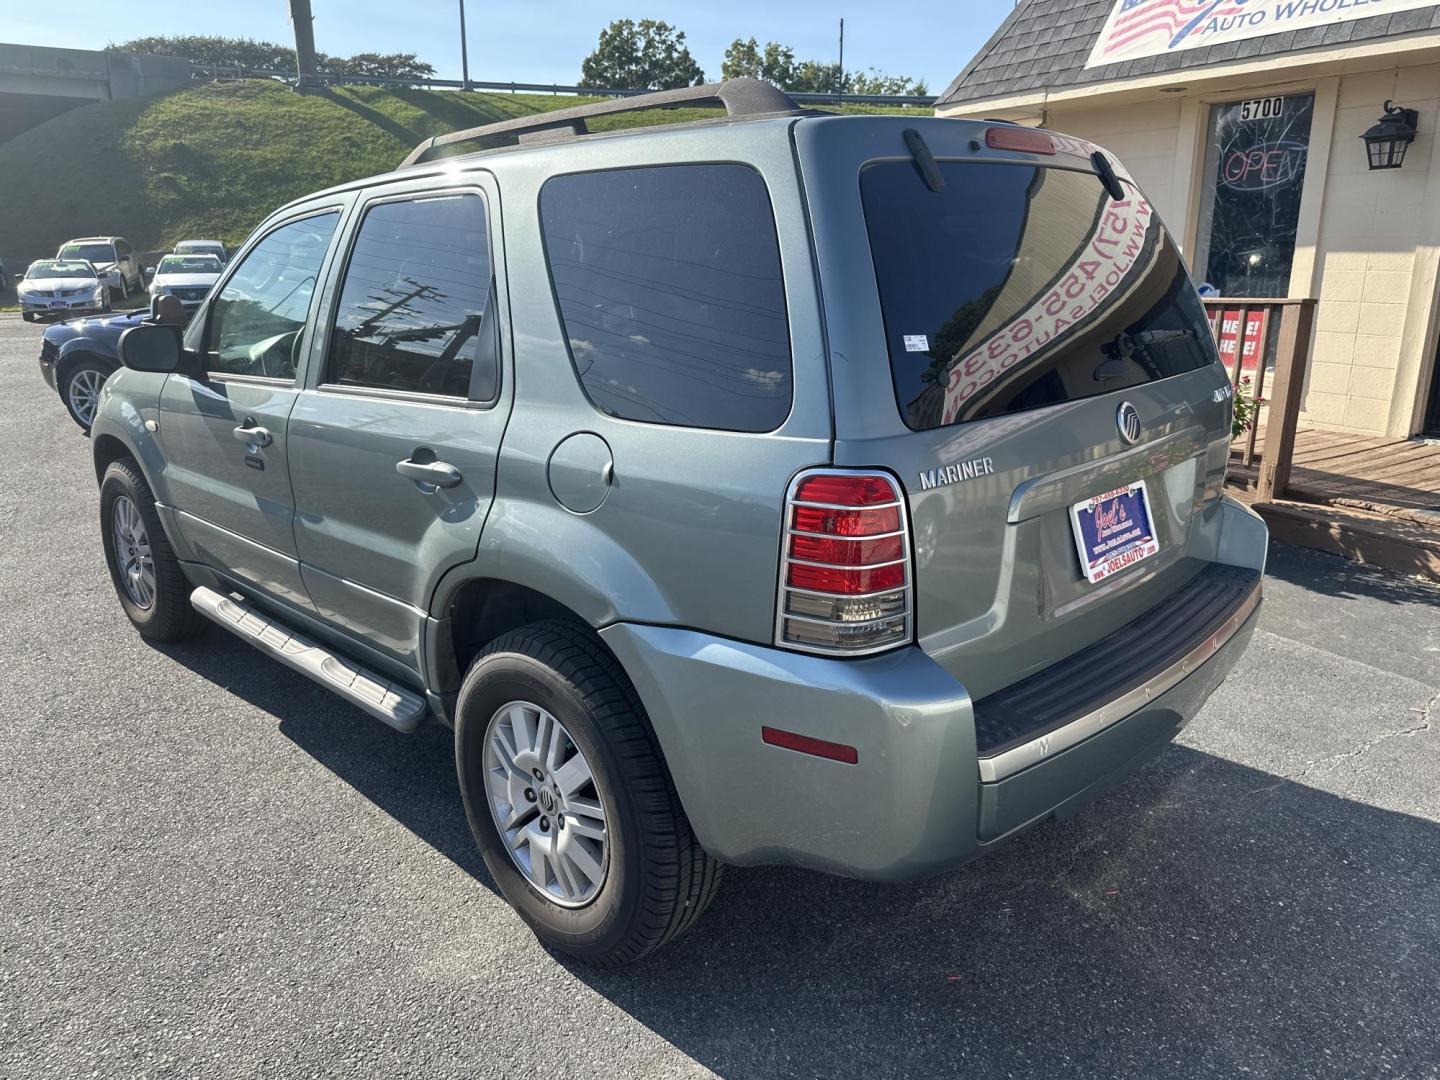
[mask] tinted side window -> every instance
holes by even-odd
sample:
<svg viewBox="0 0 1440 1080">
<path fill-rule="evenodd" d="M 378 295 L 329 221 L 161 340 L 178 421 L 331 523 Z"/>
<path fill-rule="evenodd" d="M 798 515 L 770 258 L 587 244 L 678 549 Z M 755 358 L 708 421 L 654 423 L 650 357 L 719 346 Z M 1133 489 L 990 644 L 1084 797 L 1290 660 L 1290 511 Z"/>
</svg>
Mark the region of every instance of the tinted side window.
<svg viewBox="0 0 1440 1080">
<path fill-rule="evenodd" d="M 548 181 L 541 192 L 541 217 L 547 256 L 572 357 L 589 398 L 604 412 L 624 419 L 740 431 L 772 431 L 781 425 L 790 410 L 792 369 L 778 243 L 768 193 L 760 176 L 747 166 L 722 164 L 666 166 L 563 176 Z"/>
<path fill-rule="evenodd" d="M 327 381 L 340 385 L 488 400 L 494 397 L 498 377 L 493 318 L 486 319 L 492 279 L 484 198 L 476 194 L 458 194 L 376 204 L 364 216 L 348 264 L 336 316 Z"/>
<path fill-rule="evenodd" d="M 335 211 L 288 223 L 270 232 L 248 252 L 213 303 L 206 336 L 206 367 L 212 372 L 292 379 L 295 373 L 295 356 L 323 259 L 339 217 Z"/>
</svg>

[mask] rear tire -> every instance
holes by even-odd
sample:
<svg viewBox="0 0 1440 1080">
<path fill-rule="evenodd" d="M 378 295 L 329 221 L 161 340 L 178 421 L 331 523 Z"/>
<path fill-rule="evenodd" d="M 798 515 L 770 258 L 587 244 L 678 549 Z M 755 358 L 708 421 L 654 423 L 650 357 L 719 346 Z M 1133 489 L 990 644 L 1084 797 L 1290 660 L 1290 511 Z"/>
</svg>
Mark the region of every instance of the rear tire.
<svg viewBox="0 0 1440 1080">
<path fill-rule="evenodd" d="M 159 519 L 149 485 L 133 459 L 123 457 L 108 466 L 102 479 L 100 493 L 100 519 L 105 558 L 122 608 L 141 636 L 151 641 L 170 642 L 193 636 L 206 627 L 206 620 L 191 606 L 189 599 L 192 588 L 181 569 Z"/>
<path fill-rule="evenodd" d="M 617 662 L 584 627 L 553 620 L 524 627 L 496 639 L 473 662 L 463 682 L 456 707 L 456 757 L 462 795 L 472 832 L 504 897 L 546 945 L 597 966 L 611 968 L 637 960 L 688 929 L 714 898 L 723 867 L 704 852 L 693 834 L 637 694 Z M 496 791 L 518 774 L 521 789 L 530 784 L 523 771 L 499 765 L 498 750 L 520 743 L 514 725 L 504 734 L 512 710 L 558 721 L 557 758 L 576 753 L 549 777 L 537 768 L 534 789 L 507 807 L 497 807 Z M 599 883 L 556 867 L 564 834 L 563 816 L 571 806 L 563 776 L 578 757 L 592 781 L 572 803 L 598 803 L 604 814 L 571 816 L 571 837 L 596 835 L 595 823 L 603 816 L 604 846 L 586 840 L 592 857 L 584 862 L 602 867 Z M 537 859 L 524 834 L 543 841 L 541 807 L 555 808 L 559 798 L 562 822 L 551 824 L 555 846 L 550 855 L 553 885 L 537 887 L 535 865 L 546 879 L 545 851 Z M 513 812 L 518 824 L 503 837 L 499 818 Z"/>
</svg>

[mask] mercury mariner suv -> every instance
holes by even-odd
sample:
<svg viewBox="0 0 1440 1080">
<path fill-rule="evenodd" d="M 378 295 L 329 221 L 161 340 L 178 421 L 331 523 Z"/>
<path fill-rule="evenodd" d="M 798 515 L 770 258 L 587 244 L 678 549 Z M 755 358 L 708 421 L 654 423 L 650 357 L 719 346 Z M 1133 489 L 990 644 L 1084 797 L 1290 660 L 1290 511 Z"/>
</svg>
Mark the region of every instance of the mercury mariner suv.
<svg viewBox="0 0 1440 1080">
<path fill-rule="evenodd" d="M 1260 520 L 1223 496 L 1232 396 L 1184 262 L 1152 206 L 1109 153 L 1077 139 L 1002 123 L 809 113 L 762 83 L 737 81 L 517 119 L 426 141 L 393 173 L 327 190 L 279 209 L 245 243 L 186 329 L 139 324 L 120 341 L 125 369 L 106 382 L 92 432 L 104 548 L 121 606 L 145 638 L 173 641 L 212 621 L 402 732 L 434 720 L 451 728 L 467 819 L 500 891 L 549 946 L 603 965 L 632 961 L 687 928 L 710 902 L 726 864 L 790 864 L 885 881 L 953 869 L 1042 818 L 1070 813 L 1161 750 L 1201 706 L 1243 651 L 1255 619 L 1268 536 Z M 726 107 L 713 121 L 588 134 L 596 114 L 705 102 Z"/>
</svg>

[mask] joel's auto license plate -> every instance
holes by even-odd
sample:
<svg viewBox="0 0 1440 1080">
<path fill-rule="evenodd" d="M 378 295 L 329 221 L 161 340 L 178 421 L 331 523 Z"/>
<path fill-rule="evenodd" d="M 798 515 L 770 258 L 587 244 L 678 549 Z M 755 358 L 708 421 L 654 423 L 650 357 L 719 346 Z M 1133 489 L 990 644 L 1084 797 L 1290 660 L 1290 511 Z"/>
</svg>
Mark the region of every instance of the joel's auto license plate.
<svg viewBox="0 0 1440 1080">
<path fill-rule="evenodd" d="M 1159 549 L 1151 516 L 1145 481 L 1137 481 L 1129 485 L 1076 503 L 1071 508 L 1073 530 L 1083 569 L 1089 582 L 1097 582 L 1156 553 Z"/>
</svg>

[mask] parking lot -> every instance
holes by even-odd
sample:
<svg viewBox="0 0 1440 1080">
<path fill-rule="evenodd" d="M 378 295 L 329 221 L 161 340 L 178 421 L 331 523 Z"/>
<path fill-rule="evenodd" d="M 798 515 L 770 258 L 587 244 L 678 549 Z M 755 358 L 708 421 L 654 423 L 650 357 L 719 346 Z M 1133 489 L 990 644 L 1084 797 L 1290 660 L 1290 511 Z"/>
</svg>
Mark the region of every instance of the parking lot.
<svg viewBox="0 0 1440 1080">
<path fill-rule="evenodd" d="M 784 869 L 732 869 L 713 908 L 688 936 L 636 968 L 604 975 L 550 957 L 493 890 L 464 823 L 446 731 L 400 736 L 216 629 L 198 643 L 156 650 L 134 634 L 114 599 L 101 556 L 89 446 L 35 369 L 40 329 L 0 314 L 0 651 L 0 1076 L 706 1076 L 1440 1076 L 1440 591 L 1304 550 L 1275 548 L 1259 632 L 1234 675 L 1159 762 L 1073 819 L 1036 828 L 984 862 L 927 882 L 879 887 Z"/>
</svg>

